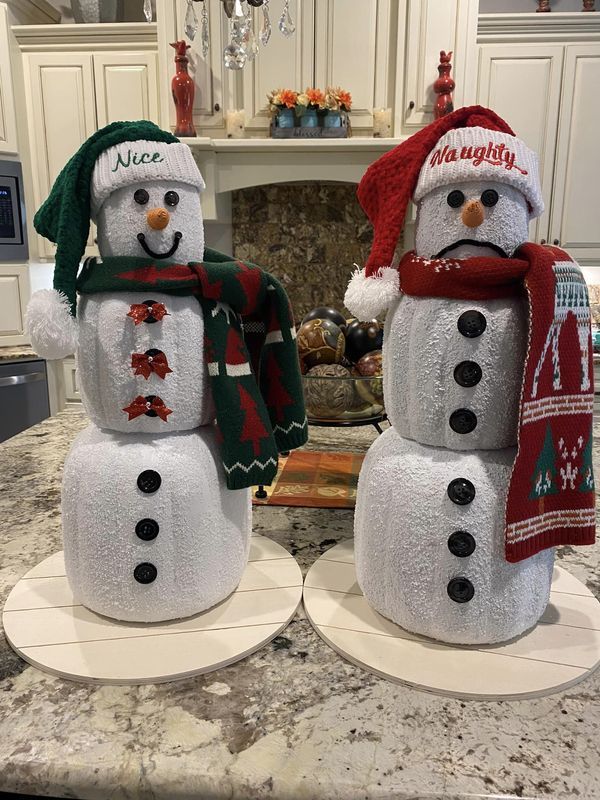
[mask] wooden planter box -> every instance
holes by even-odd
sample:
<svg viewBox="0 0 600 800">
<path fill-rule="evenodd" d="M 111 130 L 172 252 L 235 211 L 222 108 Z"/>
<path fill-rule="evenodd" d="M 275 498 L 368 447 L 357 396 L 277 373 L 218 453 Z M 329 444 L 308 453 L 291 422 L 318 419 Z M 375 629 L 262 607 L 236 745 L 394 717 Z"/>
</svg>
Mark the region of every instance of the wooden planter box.
<svg viewBox="0 0 600 800">
<path fill-rule="evenodd" d="M 302 127 L 298 125 L 294 127 L 278 127 L 276 116 L 270 124 L 270 134 L 271 138 L 281 139 L 304 138 L 308 139 L 321 138 L 347 138 L 351 136 L 351 127 L 348 112 L 341 112 L 341 127 L 324 127 L 322 124 L 317 127 Z"/>
</svg>

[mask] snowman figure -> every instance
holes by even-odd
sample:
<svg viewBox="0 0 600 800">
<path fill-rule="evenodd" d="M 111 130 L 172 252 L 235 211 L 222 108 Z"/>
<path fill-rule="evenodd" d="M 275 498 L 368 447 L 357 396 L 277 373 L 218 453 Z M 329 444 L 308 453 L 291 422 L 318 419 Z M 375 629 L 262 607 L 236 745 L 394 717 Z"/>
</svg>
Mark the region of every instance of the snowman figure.
<svg viewBox="0 0 600 800">
<path fill-rule="evenodd" d="M 28 324 L 34 349 L 45 358 L 62 358 L 76 351 L 82 401 L 92 423 L 75 440 L 65 464 L 62 497 L 63 533 L 67 576 L 76 599 L 93 611 L 122 620 L 152 622 L 188 616 L 211 607 L 235 590 L 247 563 L 251 527 L 250 485 L 271 482 L 276 470 L 278 452 L 303 444 L 307 431 L 289 302 L 281 286 L 267 272 L 205 248 L 200 196 L 205 184 L 188 147 L 149 122 L 113 123 L 90 138 L 66 166 L 34 220 L 37 231 L 58 243 L 53 289 L 34 294 L 28 309 Z M 88 236 L 90 218 L 96 223 L 100 258 L 87 260 L 76 276 Z M 254 334 L 244 337 L 243 320 L 252 318 Z"/>
<path fill-rule="evenodd" d="M 544 211 L 536 156 L 495 113 L 480 107 L 462 108 L 426 127 L 371 166 L 359 186 L 358 196 L 374 227 L 374 243 L 366 268 L 354 274 L 344 299 L 350 311 L 365 320 L 387 309 L 383 350 L 385 406 L 392 426 L 371 446 L 360 473 L 355 521 L 355 556 L 359 584 L 371 606 L 407 630 L 449 643 L 478 644 L 506 641 L 533 627 L 542 615 L 549 600 L 555 545 L 593 543 L 595 526 L 591 441 L 593 401 L 589 304 L 585 282 L 577 265 L 561 249 L 527 243 L 529 221 Z M 417 206 L 414 252 L 405 254 L 394 267 L 394 254 L 410 196 Z"/>
</svg>

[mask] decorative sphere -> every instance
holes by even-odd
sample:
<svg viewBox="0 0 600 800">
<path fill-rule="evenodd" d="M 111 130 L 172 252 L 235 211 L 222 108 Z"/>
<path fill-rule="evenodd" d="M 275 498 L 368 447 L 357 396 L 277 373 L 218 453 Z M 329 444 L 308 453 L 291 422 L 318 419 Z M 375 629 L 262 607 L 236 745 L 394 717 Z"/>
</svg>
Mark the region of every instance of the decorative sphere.
<svg viewBox="0 0 600 800">
<path fill-rule="evenodd" d="M 356 368 L 361 376 L 368 377 L 382 376 L 383 372 L 383 358 L 381 350 L 374 350 L 361 357 L 356 364 Z"/>
<path fill-rule="evenodd" d="M 345 332 L 346 340 L 346 357 L 354 363 L 358 362 L 365 354 L 377 350 L 381 350 L 383 342 L 383 326 L 378 320 L 374 319 L 369 321 L 363 322 L 356 320 L 348 324 Z"/>
<path fill-rule="evenodd" d="M 328 419 L 339 417 L 346 411 L 353 407 L 355 400 L 353 381 L 347 379 L 351 377 L 350 372 L 339 364 L 322 364 L 314 367 L 309 370 L 303 381 L 305 402 L 308 415 L 313 418 Z"/>
<path fill-rule="evenodd" d="M 345 347 L 345 341 L 343 333 L 335 323 L 327 319 L 313 319 L 302 324 L 297 333 L 297 344 L 300 358 L 308 368 L 321 364 L 337 363 L 343 358 Z"/>
<path fill-rule="evenodd" d="M 306 314 L 302 321 L 303 324 L 313 319 L 327 319 L 335 323 L 342 330 L 344 330 L 346 326 L 346 320 L 342 314 L 332 307 L 317 307 Z"/>
</svg>

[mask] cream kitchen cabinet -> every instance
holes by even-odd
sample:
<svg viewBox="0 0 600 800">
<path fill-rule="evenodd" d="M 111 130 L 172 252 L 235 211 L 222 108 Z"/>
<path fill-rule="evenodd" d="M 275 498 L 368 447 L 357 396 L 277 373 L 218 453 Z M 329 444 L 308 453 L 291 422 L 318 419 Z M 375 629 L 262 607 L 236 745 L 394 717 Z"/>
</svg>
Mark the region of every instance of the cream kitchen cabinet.
<svg viewBox="0 0 600 800">
<path fill-rule="evenodd" d="M 0 264 L 0 346 L 13 346 L 25 344 L 29 342 L 25 329 L 25 313 L 30 294 L 29 274 L 27 264 Z"/>
<path fill-rule="evenodd" d="M 561 92 L 564 47 L 557 44 L 534 44 L 512 43 L 481 46 L 480 51 L 478 102 L 494 110 L 509 123 L 517 135 L 538 153 L 545 210 L 542 216 L 531 223 L 530 238 L 534 241 L 548 241 L 556 154 L 556 133 Z"/>
<path fill-rule="evenodd" d="M 97 130 L 113 121 L 145 118 L 159 123 L 158 71 L 156 51 L 95 49 L 91 44 L 87 49 L 69 51 L 46 49 L 42 52 L 32 51 L 29 46 L 23 54 L 25 78 L 30 155 L 33 177 L 34 204 L 37 209 L 48 195 L 54 181 L 67 161 L 85 140 Z M 39 257 L 53 258 L 56 246 L 37 235 L 31 245 Z M 86 254 L 92 254 L 94 249 L 92 229 Z"/>
<path fill-rule="evenodd" d="M 600 81 L 600 22 L 596 15 L 574 14 L 558 14 L 544 26 L 535 14 L 504 15 L 482 15 L 479 24 L 479 74 L 477 98 L 482 105 L 488 105 L 506 119 L 520 137 L 539 154 L 543 196 L 546 208 L 541 218 L 532 223 L 531 238 L 537 242 L 560 244 L 583 265 L 600 266 L 600 228 L 596 188 L 600 183 L 600 159 L 597 153 L 598 130 L 595 97 Z"/>
<path fill-rule="evenodd" d="M 405 0 L 406 14 L 401 11 L 398 21 L 396 86 L 395 99 L 395 136 L 410 135 L 434 119 L 433 109 L 436 101 L 433 84 L 438 75 L 437 67 L 441 50 L 453 52 L 452 65 L 452 75 L 455 81 L 454 108 L 471 104 L 475 98 L 476 82 L 476 54 L 475 47 L 479 0 Z"/>
<path fill-rule="evenodd" d="M 11 46 L 2 46 L 0 50 L 0 153 L 14 155 L 18 153 L 17 133 L 11 62 Z M 4 4 L 0 4 L 0 42 L 9 44 L 11 37 L 9 27 L 8 9 Z"/>
</svg>

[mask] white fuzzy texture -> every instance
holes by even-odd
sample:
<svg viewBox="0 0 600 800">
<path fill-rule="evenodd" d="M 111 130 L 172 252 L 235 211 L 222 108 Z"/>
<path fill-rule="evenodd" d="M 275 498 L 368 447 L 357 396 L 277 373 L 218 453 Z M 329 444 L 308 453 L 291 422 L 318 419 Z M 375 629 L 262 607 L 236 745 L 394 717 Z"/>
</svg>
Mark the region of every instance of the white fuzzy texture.
<svg viewBox="0 0 600 800">
<path fill-rule="evenodd" d="M 63 293 L 53 289 L 42 289 L 32 295 L 27 308 L 26 319 L 26 327 L 31 339 L 33 349 L 40 356 L 49 360 L 61 359 L 73 354 L 77 348 L 78 334 L 76 321 L 71 315 L 69 301 Z"/>
<path fill-rule="evenodd" d="M 120 143 L 102 152 L 95 162 L 90 189 L 92 217 L 95 221 L 102 204 L 118 189 L 124 186 L 138 185 L 144 182 L 166 180 L 189 184 L 198 193 L 206 187 L 188 144 L 182 143 L 168 143 L 139 140 L 134 142 L 126 142 Z"/>
<path fill-rule="evenodd" d="M 399 291 L 399 278 L 398 269 L 391 267 L 382 267 L 374 277 L 367 277 L 364 269 L 356 269 L 352 276 L 347 288 L 344 299 L 344 304 L 353 315 L 362 321 L 370 320 L 387 309 Z"/>
<path fill-rule="evenodd" d="M 502 248 L 507 256 L 512 256 L 515 250 L 528 239 L 529 213 L 525 196 L 510 185 L 489 181 L 454 182 L 453 184 L 436 187 L 418 202 L 415 232 L 416 253 L 426 258 L 434 258 L 444 249 L 463 239 L 475 240 L 479 242 L 490 242 Z M 472 228 L 464 224 L 460 215 L 464 207 L 452 208 L 446 200 L 452 190 L 460 190 L 465 198 L 465 204 L 472 200 L 479 200 L 486 189 L 495 189 L 498 194 L 498 202 L 492 207 L 483 206 L 484 218 L 480 225 Z M 461 250 L 448 251 L 443 257 L 462 257 L 490 255 L 497 259 L 499 253 L 472 245 L 468 250 L 464 245 Z"/>
<path fill-rule="evenodd" d="M 162 436 L 118 434 L 89 425 L 75 440 L 65 463 L 62 496 L 63 530 L 67 576 L 77 600 L 95 612 L 122 620 L 152 622 L 188 616 L 209 608 L 229 595 L 237 587 L 247 562 L 251 524 L 250 490 L 227 490 L 212 426 L 190 432 Z M 162 476 L 162 484 L 154 494 L 144 494 L 137 487 L 138 474 L 147 469 L 155 470 Z M 154 519 L 161 528 L 153 541 L 142 541 L 135 533 L 136 522 L 144 518 Z M 146 585 L 138 583 L 133 576 L 136 565 L 144 562 L 152 563 L 158 570 L 156 581 Z"/>
<path fill-rule="evenodd" d="M 483 301 L 403 296 L 394 301 L 386 317 L 383 346 L 385 407 L 390 421 L 401 435 L 427 445 L 464 450 L 502 448 L 516 445 L 519 401 L 523 373 L 527 334 L 527 308 L 524 300 L 513 298 Z M 468 338 L 461 334 L 457 326 L 460 315 L 469 310 L 476 310 L 484 315 L 487 325 L 483 333 L 476 338 Z M 474 387 L 461 387 L 454 378 L 454 368 L 462 361 L 475 361 L 482 369 L 482 379 Z M 476 413 L 477 425 L 472 432 L 465 434 L 455 433 L 448 423 L 452 412 L 463 407 Z"/>
<path fill-rule="evenodd" d="M 504 559 L 504 506 L 512 463 L 515 455 L 514 449 L 462 453 L 423 446 L 402 437 L 391 427 L 370 447 L 360 474 L 355 519 L 355 551 L 358 580 L 365 597 L 375 609 L 409 631 L 450 643 L 479 644 L 505 641 L 524 632 L 538 621 L 548 603 L 555 550 L 549 549 L 514 565 Z M 476 495 L 471 504 L 464 506 L 455 505 L 447 495 L 447 484 L 456 477 L 465 477 L 475 485 Z M 457 530 L 467 531 L 475 538 L 476 548 L 472 555 L 462 559 L 452 554 L 447 545 L 448 537 Z M 475 594 L 471 602 L 457 603 L 448 597 L 447 584 L 454 577 L 467 577 L 474 586 Z"/>
<path fill-rule="evenodd" d="M 147 257 L 137 237 L 138 233 L 144 233 L 148 245 L 153 252 L 160 254 L 168 252 L 173 243 L 175 231 L 183 235 L 175 254 L 161 263 L 176 262 L 185 264 L 191 261 L 202 261 L 204 250 L 204 230 L 199 191 L 197 187 L 178 181 L 162 180 L 135 183 L 116 190 L 106 199 L 99 212 L 97 220 L 98 230 L 97 236 L 99 251 L 102 257 L 119 256 Z M 147 212 L 154 208 L 165 208 L 169 214 L 169 223 L 161 230 L 153 230 L 148 223 Z M 134 195 L 137 189 L 145 189 L 149 195 L 149 200 L 144 206 L 135 202 Z M 179 202 L 175 207 L 165 204 L 165 196 L 168 191 L 175 191 L 179 197 Z"/>
<path fill-rule="evenodd" d="M 147 292 L 122 292 L 81 295 L 78 308 L 79 344 L 77 355 L 79 379 L 84 407 L 92 420 L 97 426 L 127 433 L 154 433 L 159 434 L 192 429 L 214 420 L 214 409 L 204 355 L 204 322 L 200 304 L 194 296 L 181 297 L 153 291 L 150 287 Z M 135 374 L 131 365 L 133 353 L 144 353 L 152 348 L 164 352 L 172 372 L 162 379 L 153 372 L 148 379 Z M 160 417 L 139 416 L 130 421 L 123 409 L 139 396 L 159 396 L 172 412 L 164 422 Z M 160 322 L 135 324 L 127 315 L 132 304 L 142 304 L 146 299 L 165 304 L 168 313 Z"/>
<path fill-rule="evenodd" d="M 544 207 L 539 175 L 538 156 L 521 140 L 509 134 L 474 126 L 465 128 L 452 129 L 442 136 L 424 162 L 413 197 L 416 202 L 437 187 L 453 185 L 461 181 L 496 181 L 513 186 L 528 199 L 532 209 L 531 217 L 537 217 L 543 213 Z M 493 151 L 494 145 L 504 145 L 504 152 Z"/>
</svg>

